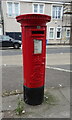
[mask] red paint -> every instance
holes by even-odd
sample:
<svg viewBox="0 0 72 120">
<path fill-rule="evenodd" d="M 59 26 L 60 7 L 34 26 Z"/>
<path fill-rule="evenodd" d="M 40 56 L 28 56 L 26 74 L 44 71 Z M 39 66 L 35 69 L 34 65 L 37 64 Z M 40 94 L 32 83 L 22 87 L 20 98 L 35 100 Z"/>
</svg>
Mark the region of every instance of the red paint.
<svg viewBox="0 0 72 120">
<path fill-rule="evenodd" d="M 51 17 L 46 15 L 38 14 L 24 14 L 26 15 L 21 15 L 16 17 L 18 23 L 19 22 L 21 23 L 22 31 L 22 43 L 23 49 L 22 47 L 23 55 L 23 62 L 24 78 L 24 86 L 31 88 L 36 88 L 44 86 L 45 76 L 45 66 L 46 50 L 46 23 L 50 21 L 51 19 Z M 34 39 L 36 39 L 42 41 L 42 53 L 34 54 Z M 39 30 L 38 28 L 37 25 L 38 26 L 40 26 Z M 34 32 L 33 31 L 36 31 L 34 35 Z M 38 33 L 37 35 L 36 33 L 37 31 Z M 41 30 L 42 34 L 40 32 Z"/>
</svg>

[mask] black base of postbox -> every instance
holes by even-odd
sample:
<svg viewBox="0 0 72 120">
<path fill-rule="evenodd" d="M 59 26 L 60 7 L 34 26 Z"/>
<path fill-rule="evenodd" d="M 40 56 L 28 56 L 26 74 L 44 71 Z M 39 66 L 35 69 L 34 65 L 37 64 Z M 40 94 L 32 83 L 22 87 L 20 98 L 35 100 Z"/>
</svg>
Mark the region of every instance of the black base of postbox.
<svg viewBox="0 0 72 120">
<path fill-rule="evenodd" d="M 39 105 L 43 102 L 44 98 L 44 86 L 39 88 L 29 88 L 25 86 L 24 87 L 24 99 L 25 103 L 29 104 L 30 105 Z"/>
</svg>

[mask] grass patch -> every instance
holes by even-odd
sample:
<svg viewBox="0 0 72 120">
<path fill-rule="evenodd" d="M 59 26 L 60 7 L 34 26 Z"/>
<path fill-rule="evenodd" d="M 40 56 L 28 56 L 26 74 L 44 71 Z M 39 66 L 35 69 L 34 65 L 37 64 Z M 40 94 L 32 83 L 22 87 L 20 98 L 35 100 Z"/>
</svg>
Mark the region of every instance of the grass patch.
<svg viewBox="0 0 72 120">
<path fill-rule="evenodd" d="M 49 93 L 45 93 L 44 98 L 44 102 L 50 105 L 55 105 L 58 100 L 57 97 L 56 97 Z"/>
<path fill-rule="evenodd" d="M 19 96 L 18 99 L 17 106 L 16 110 L 15 110 L 17 115 L 21 115 L 25 113 L 24 107 L 25 105 L 23 104 L 25 104 L 23 100 L 23 98 L 22 100 Z"/>
</svg>

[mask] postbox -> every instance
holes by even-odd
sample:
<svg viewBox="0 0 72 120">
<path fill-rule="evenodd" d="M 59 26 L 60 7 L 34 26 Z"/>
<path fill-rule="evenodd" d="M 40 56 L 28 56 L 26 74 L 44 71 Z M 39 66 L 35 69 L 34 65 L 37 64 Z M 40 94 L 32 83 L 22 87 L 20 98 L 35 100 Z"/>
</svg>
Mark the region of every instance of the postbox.
<svg viewBox="0 0 72 120">
<path fill-rule="evenodd" d="M 44 98 L 44 92 L 45 76 L 45 66 L 46 50 L 46 23 L 49 22 L 50 22 L 51 18 L 50 16 L 41 14 L 23 14 L 25 15 L 21 15 L 16 17 L 17 21 L 17 22 L 21 23 L 22 33 L 22 44 L 23 60 L 23 65 L 24 85 L 23 83 L 24 91 L 24 100 L 27 104 L 34 105 L 38 105 L 42 103 Z"/>
</svg>

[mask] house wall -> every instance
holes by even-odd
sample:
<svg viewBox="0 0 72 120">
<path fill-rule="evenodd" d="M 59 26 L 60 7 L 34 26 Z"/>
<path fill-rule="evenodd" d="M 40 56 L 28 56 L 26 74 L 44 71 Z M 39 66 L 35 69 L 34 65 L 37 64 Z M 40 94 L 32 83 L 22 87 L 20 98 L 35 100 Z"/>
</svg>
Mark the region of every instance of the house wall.
<svg viewBox="0 0 72 120">
<path fill-rule="evenodd" d="M 21 28 L 19 23 L 17 23 L 16 19 L 12 17 L 8 17 L 7 12 L 7 1 L 2 1 L 2 5 L 4 20 L 4 27 L 5 33 L 13 33 L 11 32 L 16 33 L 21 33 Z M 62 25 L 66 22 L 63 23 L 62 19 L 58 20 L 56 19 L 52 19 L 51 17 L 51 22 L 47 23 L 47 40 L 48 38 L 49 42 L 54 43 L 61 43 L 62 39 L 62 36 L 61 39 L 56 39 L 56 31 L 57 27 L 61 27 L 62 29 Z M 33 9 L 32 6 L 34 2 L 31 2 L 22 1 L 18 2 L 20 3 L 20 14 L 33 13 Z M 44 9 L 45 7 L 44 12 L 44 14 L 49 15 L 52 17 L 52 6 L 55 5 L 57 5 L 53 3 L 54 4 L 50 3 L 42 3 L 45 5 Z M 55 32 L 54 36 L 54 39 L 49 39 L 49 29 L 50 27 L 54 27 L 55 31 L 54 34 Z M 60 4 L 56 4 L 58 5 L 60 5 Z M 68 17 L 68 19 L 67 22 L 69 19 Z M 66 20 L 65 18 L 64 20 Z"/>
<path fill-rule="evenodd" d="M 63 24 L 62 35 L 62 41 L 65 43 L 70 43 L 70 37 L 67 37 L 67 30 L 70 30 L 71 29 L 70 25 L 71 27 L 71 15 L 67 13 L 71 11 L 71 5 L 69 3 L 68 5 L 66 4 L 65 3 L 64 8 L 63 21 L 62 26 Z"/>
<path fill-rule="evenodd" d="M 17 23 L 15 18 L 11 17 L 8 17 L 7 12 L 7 2 L 6 1 L 2 1 L 3 14 L 4 18 L 4 28 L 5 32 L 17 32 L 21 31 L 20 26 L 21 25 Z"/>
</svg>

